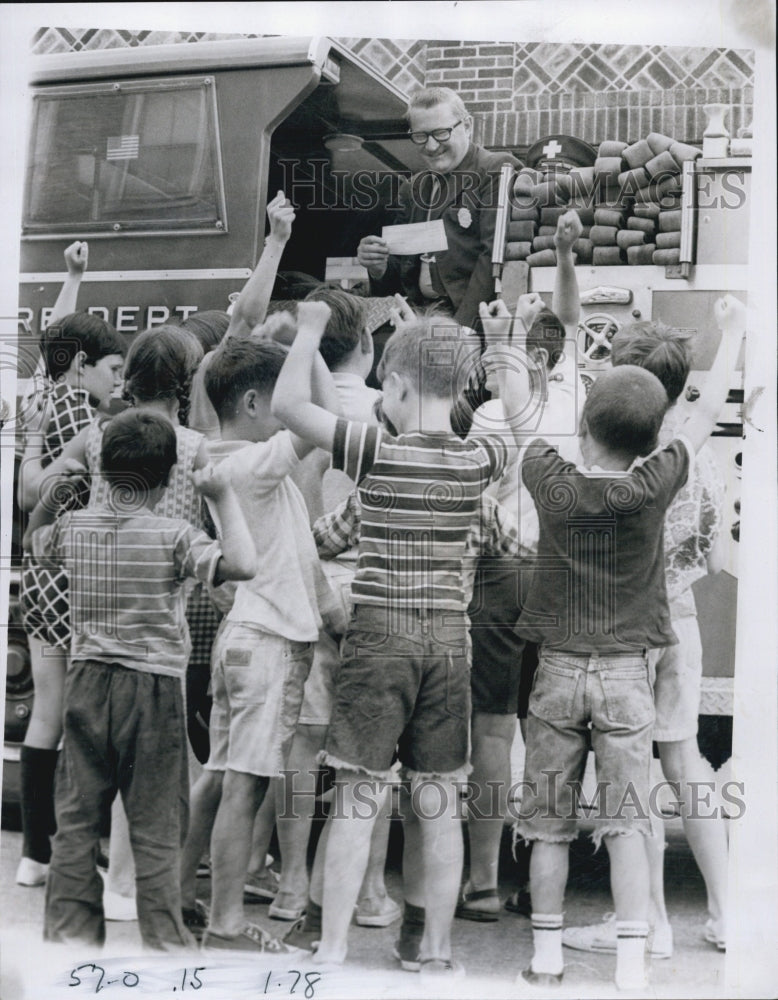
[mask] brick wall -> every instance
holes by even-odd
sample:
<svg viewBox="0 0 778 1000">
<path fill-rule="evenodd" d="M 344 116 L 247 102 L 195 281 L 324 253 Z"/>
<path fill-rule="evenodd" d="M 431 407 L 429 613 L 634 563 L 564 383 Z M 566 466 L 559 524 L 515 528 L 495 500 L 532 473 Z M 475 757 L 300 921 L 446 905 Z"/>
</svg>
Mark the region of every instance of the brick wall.
<svg viewBox="0 0 778 1000">
<path fill-rule="evenodd" d="M 753 53 L 744 51 L 652 46 L 428 41 L 426 51 L 425 85 L 446 85 L 458 91 L 474 116 L 476 138 L 487 146 L 523 149 L 545 135 L 560 133 L 573 135 L 596 145 L 607 138 L 633 142 L 651 131 L 663 132 L 683 141 L 700 144 L 707 119 L 703 106 L 720 102 L 731 108 L 726 123 L 732 135 L 751 122 L 753 111 Z"/>
</svg>

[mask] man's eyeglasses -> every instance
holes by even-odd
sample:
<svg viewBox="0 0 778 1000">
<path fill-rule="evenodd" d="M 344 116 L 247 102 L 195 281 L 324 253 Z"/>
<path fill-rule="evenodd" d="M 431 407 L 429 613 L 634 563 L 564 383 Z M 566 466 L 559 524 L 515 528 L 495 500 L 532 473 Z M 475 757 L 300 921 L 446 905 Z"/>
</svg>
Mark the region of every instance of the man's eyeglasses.
<svg viewBox="0 0 778 1000">
<path fill-rule="evenodd" d="M 408 133 L 410 138 L 413 143 L 420 146 L 425 145 L 431 136 L 437 143 L 442 143 L 449 140 L 454 129 L 464 122 L 460 120 L 450 127 L 437 129 L 430 132 L 418 131 L 412 131 Z"/>
</svg>

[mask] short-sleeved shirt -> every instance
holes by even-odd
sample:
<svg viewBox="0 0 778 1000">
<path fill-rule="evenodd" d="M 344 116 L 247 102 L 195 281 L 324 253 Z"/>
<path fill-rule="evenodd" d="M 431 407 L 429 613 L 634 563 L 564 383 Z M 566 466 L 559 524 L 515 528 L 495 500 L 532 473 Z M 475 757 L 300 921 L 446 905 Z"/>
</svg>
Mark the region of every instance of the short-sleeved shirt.
<svg viewBox="0 0 778 1000">
<path fill-rule="evenodd" d="M 471 594 L 478 559 L 483 557 L 490 558 L 517 557 L 524 554 L 519 541 L 518 526 L 510 512 L 489 495 L 484 492 L 468 534 L 463 565 L 463 588 L 466 594 Z M 353 491 L 335 510 L 319 518 L 313 526 L 313 532 L 319 555 L 324 559 L 331 559 L 359 544 L 361 529 L 361 514 L 357 492 Z"/>
<path fill-rule="evenodd" d="M 482 495 L 487 486 L 503 473 L 509 452 L 500 437 L 481 436 L 464 441 L 451 432 L 429 433 L 415 432 L 391 437 L 380 428 L 339 419 L 336 426 L 333 451 L 333 467 L 343 470 L 357 483 L 361 510 L 361 530 L 356 575 L 351 589 L 354 603 L 398 607 L 447 609 L 465 611 L 468 603 L 462 573 L 468 535 Z"/>
<path fill-rule="evenodd" d="M 260 628 L 293 641 L 315 642 L 323 622 L 318 608 L 329 600 L 329 589 L 320 566 L 310 529 L 307 508 L 300 492 L 289 476 L 299 463 L 290 432 L 282 430 L 265 442 L 228 441 L 208 442 L 209 456 L 214 463 L 228 463 L 231 480 L 257 551 L 258 571 L 252 580 L 238 582 L 233 603 L 227 617 L 229 621 L 251 623 Z"/>
<path fill-rule="evenodd" d="M 521 635 L 533 641 L 571 652 L 604 654 L 671 645 L 677 641 L 670 623 L 665 578 L 664 555 L 664 522 L 667 509 L 687 478 L 695 456 L 689 442 L 679 437 L 624 473 L 582 469 L 565 460 L 546 442 L 538 438 L 527 447 L 522 464 L 523 482 L 533 497 L 539 518 L 540 536 L 532 580 L 517 628 Z"/>
<path fill-rule="evenodd" d="M 184 614 L 183 585 L 188 578 L 211 584 L 221 553 L 219 544 L 183 520 L 160 517 L 147 510 L 124 515 L 102 506 L 63 514 L 55 523 L 41 528 L 33 534 L 33 552 L 36 558 L 54 561 L 68 573 L 71 623 L 71 657 L 74 661 L 90 659 L 157 674 L 180 676 L 185 671 L 191 648 Z"/>
<path fill-rule="evenodd" d="M 531 418 L 534 426 L 526 428 L 555 446 L 565 460 L 576 463 L 580 461 L 578 430 L 586 392 L 574 360 L 564 357 L 549 375 L 546 397 Z M 518 451 L 513 444 L 513 434 L 504 415 L 502 402 L 497 398 L 482 404 L 475 413 L 470 434 L 499 431 L 509 442 L 511 458 L 505 472 L 498 482 L 489 488 L 489 492 L 518 519 L 522 546 L 533 552 L 537 550 L 539 531 L 538 519 L 533 500 L 528 491 L 521 486 L 521 464 Z"/>
</svg>

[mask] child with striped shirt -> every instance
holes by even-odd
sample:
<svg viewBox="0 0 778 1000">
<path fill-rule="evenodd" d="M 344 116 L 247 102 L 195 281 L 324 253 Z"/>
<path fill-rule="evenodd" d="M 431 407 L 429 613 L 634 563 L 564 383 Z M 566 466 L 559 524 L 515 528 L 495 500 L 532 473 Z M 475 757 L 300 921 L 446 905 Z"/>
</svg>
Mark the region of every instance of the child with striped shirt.
<svg viewBox="0 0 778 1000">
<path fill-rule="evenodd" d="M 123 796 L 137 872 L 139 926 L 145 946 L 159 950 L 193 945 L 193 940 L 182 921 L 179 878 L 179 853 L 188 797 L 185 715 L 181 682 L 188 654 L 182 586 L 187 577 L 216 585 L 227 579 L 249 579 L 255 571 L 256 551 L 229 479 L 210 468 L 192 473 L 196 488 L 214 503 L 224 526 L 221 545 L 187 522 L 153 514 L 177 459 L 176 433 L 171 423 L 160 415 L 129 410 L 116 417 L 105 429 L 101 451 L 102 474 L 110 486 L 104 505 L 64 514 L 56 522 L 52 495 L 63 483 L 53 482 L 31 516 L 24 542 L 37 558 L 67 570 L 71 608 L 71 667 L 66 678 L 63 746 L 56 793 L 57 833 L 53 843 L 47 888 L 44 935 L 49 941 L 103 944 L 105 937 L 102 884 L 96 865 L 101 826 L 117 790 Z"/>
<path fill-rule="evenodd" d="M 344 641 L 332 718 L 322 759 L 337 770 L 338 793 L 343 797 L 333 817 L 326 857 L 321 940 L 316 955 L 319 963 L 341 964 L 346 958 L 348 929 L 367 862 L 371 831 L 397 746 L 419 822 L 410 817 L 405 847 L 421 845 L 423 884 L 406 885 L 406 903 L 425 912 L 425 929 L 413 965 L 425 974 L 450 976 L 462 970 L 452 961 L 450 935 L 462 866 L 463 847 L 458 811 L 458 786 L 468 772 L 468 723 L 470 711 L 468 620 L 463 568 L 469 532 L 484 489 L 504 472 L 508 451 L 502 440 L 484 435 L 463 441 L 452 432 L 450 420 L 464 348 L 455 326 L 434 328 L 431 322 L 405 325 L 387 341 L 378 373 L 383 386 L 382 409 L 397 435 L 364 423 L 340 419 L 311 402 L 311 375 L 322 333 L 301 322 L 276 386 L 272 410 L 292 432 L 333 454 L 332 467 L 345 471 L 357 484 L 362 514 L 357 570 L 352 587 L 353 615 Z"/>
</svg>

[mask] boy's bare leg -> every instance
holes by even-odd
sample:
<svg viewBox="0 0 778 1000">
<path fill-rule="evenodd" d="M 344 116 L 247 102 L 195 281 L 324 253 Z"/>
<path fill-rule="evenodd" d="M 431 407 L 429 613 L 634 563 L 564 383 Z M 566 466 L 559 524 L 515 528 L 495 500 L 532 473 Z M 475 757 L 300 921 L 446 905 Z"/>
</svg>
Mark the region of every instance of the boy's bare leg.
<svg viewBox="0 0 778 1000">
<path fill-rule="evenodd" d="M 530 859 L 530 889 L 532 904 L 533 955 L 529 971 L 533 974 L 558 976 L 563 970 L 562 941 L 562 919 L 564 896 L 569 866 L 569 842 L 551 842 L 538 839 L 533 841 Z"/>
<path fill-rule="evenodd" d="M 392 786 L 388 785 L 385 792 L 386 799 L 378 803 L 379 812 L 374 823 L 371 835 L 367 866 L 358 898 L 379 895 L 386 891 L 384 877 L 388 840 L 390 828 L 389 798 Z M 326 852 L 332 821 L 328 818 L 323 827 L 318 841 L 310 878 L 309 899 L 319 905 L 322 903 Z M 421 845 L 418 841 L 418 853 L 420 858 Z"/>
<path fill-rule="evenodd" d="M 532 850 L 530 864 L 530 887 L 533 913 L 558 914 L 562 912 L 569 867 L 569 843 L 565 842 L 560 843 L 535 840 L 532 844 Z"/>
<path fill-rule="evenodd" d="M 298 725 L 289 755 L 286 770 L 292 773 L 276 782 L 275 809 L 276 821 L 282 864 L 279 892 L 304 902 L 308 898 L 309 882 L 307 862 L 308 846 L 315 809 L 316 775 L 318 768 L 316 758 L 323 746 L 327 727 L 315 725 Z"/>
<path fill-rule="evenodd" d="M 516 716 L 475 712 L 472 721 L 472 770 L 469 780 L 471 787 L 467 822 L 470 856 L 469 885 L 473 891 L 497 889 L 499 855 L 507 806 L 507 793 L 511 783 L 511 769 L 510 756 L 516 725 Z M 469 904 L 469 908 L 497 913 L 500 901 L 487 899 Z"/>
<path fill-rule="evenodd" d="M 196 875 L 199 864 L 208 847 L 221 797 L 223 772 L 204 770 L 190 790 L 190 816 L 187 837 L 182 850 L 181 865 L 181 882 L 182 906 L 186 909 L 194 909 L 196 897 Z"/>
<path fill-rule="evenodd" d="M 649 871 L 650 899 L 650 911 L 651 923 L 655 926 L 668 923 L 668 916 L 666 908 L 664 888 L 664 868 L 665 836 L 664 823 L 658 818 L 656 825 L 657 829 L 649 837 L 645 837 L 645 845 Z"/>
<path fill-rule="evenodd" d="M 680 784 L 683 828 L 688 842 L 705 882 L 710 916 L 714 924 L 714 932 L 724 941 L 726 936 L 725 918 L 728 860 L 728 846 L 725 822 L 720 816 L 706 815 L 705 803 L 693 794 L 694 783 L 701 783 L 700 787 L 705 788 L 705 782 L 712 783 L 713 777 L 710 767 L 700 754 L 696 738 L 690 738 L 685 740 L 659 743 L 660 760 L 665 779 Z"/>
<path fill-rule="evenodd" d="M 369 780 L 364 774 L 338 769 L 334 800 L 329 822 L 330 827 L 324 861 L 324 882 L 322 912 L 322 937 L 315 955 L 318 961 L 338 964 L 344 962 L 346 957 L 348 932 L 367 865 L 373 826 L 383 793 L 382 782 Z M 359 799 L 354 795 L 358 787 Z"/>
<path fill-rule="evenodd" d="M 411 798 L 405 785 L 403 785 L 401 796 L 401 814 L 403 818 L 403 856 L 402 860 L 403 894 L 405 902 L 421 909 L 425 907 L 425 893 L 423 847 L 421 822 L 411 806 Z"/>
<path fill-rule="evenodd" d="M 214 825 L 211 843 L 212 897 L 209 931 L 221 936 L 233 937 L 241 933 L 245 924 L 243 909 L 243 895 L 251 849 L 253 828 L 256 815 L 268 788 L 269 778 L 226 769 L 222 794 Z"/>
<path fill-rule="evenodd" d="M 645 957 L 650 893 L 649 868 L 644 838 L 640 833 L 634 832 L 628 835 L 606 835 L 604 839 L 610 856 L 611 888 L 616 913 L 617 933 L 616 981 L 619 988 L 638 988 L 645 985 Z"/>
<path fill-rule="evenodd" d="M 610 856 L 611 886 L 617 920 L 647 921 L 649 905 L 649 874 L 644 839 L 641 834 L 634 833 L 629 835 L 612 835 L 603 837 Z"/>
<path fill-rule="evenodd" d="M 265 796 L 256 814 L 253 830 L 251 851 L 248 872 L 255 874 L 260 873 L 265 868 L 276 817 L 275 802 L 275 790 L 279 779 L 273 778 L 270 782 L 268 792 Z"/>
<path fill-rule="evenodd" d="M 359 900 L 380 899 L 386 895 L 385 874 L 385 868 L 390 829 L 390 821 L 391 785 L 387 783 L 379 803 L 379 811 L 374 824 L 372 832 L 367 867 L 359 895 Z"/>
<path fill-rule="evenodd" d="M 414 790 L 413 803 L 419 814 L 424 874 L 425 929 L 420 948 L 420 959 L 451 959 L 451 929 L 461 881 L 463 858 L 463 846 L 458 783 L 453 779 L 439 779 L 422 783 Z"/>
<path fill-rule="evenodd" d="M 324 892 L 324 877 L 327 847 L 331 825 L 329 816 L 323 827 L 318 841 L 310 878 L 309 893 L 310 900 L 321 906 Z"/>
</svg>

